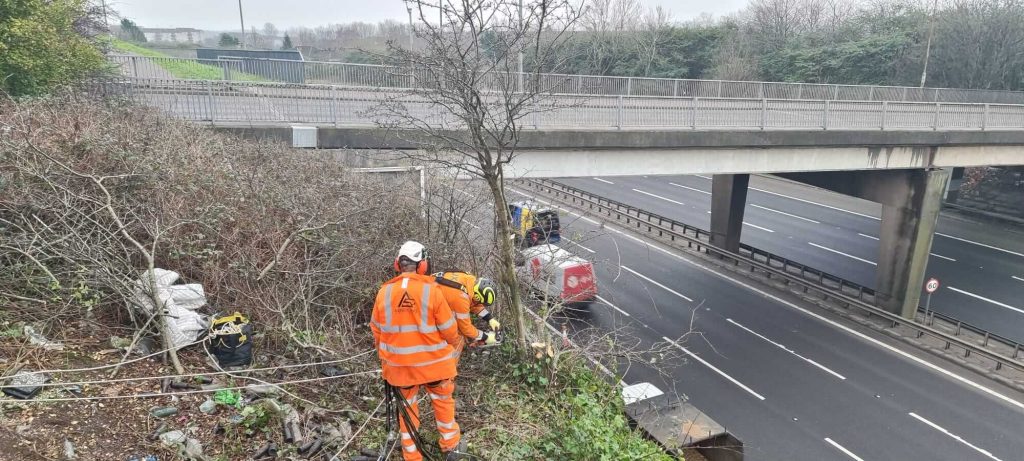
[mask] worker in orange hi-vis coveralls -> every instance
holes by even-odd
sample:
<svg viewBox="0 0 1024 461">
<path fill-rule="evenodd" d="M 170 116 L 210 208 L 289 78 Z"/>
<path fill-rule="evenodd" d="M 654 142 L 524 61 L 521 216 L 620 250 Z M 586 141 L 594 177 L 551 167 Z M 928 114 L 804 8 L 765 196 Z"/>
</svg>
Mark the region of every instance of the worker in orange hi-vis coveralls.
<svg viewBox="0 0 1024 461">
<path fill-rule="evenodd" d="M 390 385 L 398 388 L 407 403 L 413 426 L 410 430 L 403 418 L 399 418 L 403 456 L 406 461 L 419 461 L 423 458 L 410 431 L 418 431 L 419 418 L 418 403 L 420 386 L 425 387 L 433 407 L 437 428 L 440 434 L 439 444 L 447 459 L 457 459 L 460 454 L 460 428 L 455 419 L 454 380 L 457 374 L 458 351 L 455 346 L 460 340 L 455 317 L 430 271 L 425 247 L 418 242 L 410 241 L 403 244 L 393 264 L 399 275 L 384 283 L 377 295 L 370 324 L 382 366 L 383 377 Z"/>
<path fill-rule="evenodd" d="M 475 345 L 490 345 L 496 343 L 495 330 L 500 329 L 500 324 L 487 309 L 494 303 L 496 296 L 493 282 L 486 278 L 479 278 L 471 274 L 460 271 L 447 271 L 434 274 L 436 281 L 445 297 L 456 318 L 460 334 L 471 341 Z M 477 329 L 473 324 L 471 318 L 471 312 L 479 316 L 488 323 L 492 331 L 485 332 Z"/>
</svg>

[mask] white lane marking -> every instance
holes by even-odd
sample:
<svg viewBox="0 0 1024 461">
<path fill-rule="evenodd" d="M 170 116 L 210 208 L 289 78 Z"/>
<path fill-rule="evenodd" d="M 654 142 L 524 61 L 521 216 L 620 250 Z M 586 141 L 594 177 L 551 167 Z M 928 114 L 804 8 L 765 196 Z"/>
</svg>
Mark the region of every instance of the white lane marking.
<svg viewBox="0 0 1024 461">
<path fill-rule="evenodd" d="M 750 187 L 749 189 L 794 200 L 827 208 L 863 217 L 880 221 L 880 218 L 843 209 L 803 199 L 782 194 L 761 189 Z"/>
<path fill-rule="evenodd" d="M 986 298 L 979 295 L 962 290 L 951 286 L 947 286 L 948 289 L 962 294 L 994 304 L 998 306 L 1024 314 L 1024 309 L 1019 308 Z"/>
<path fill-rule="evenodd" d="M 978 447 L 968 442 L 961 437 L 950 432 L 946 429 L 920 416 L 913 412 L 909 412 L 908 415 L 939 431 L 959 442 L 967 446 L 993 460 L 997 461 L 1001 461 L 1001 460 L 988 451 Z"/>
<path fill-rule="evenodd" d="M 738 279 L 692 261 L 658 245 L 650 243 L 636 236 L 619 229 L 613 226 L 602 224 L 571 211 L 564 210 L 569 213 L 603 228 L 635 241 L 647 248 L 651 248 L 703 271 L 707 272 L 760 295 L 765 298 L 783 305 L 871 344 L 884 349 L 922 367 L 959 382 L 980 392 L 1018 408 L 1024 410 L 1024 403 L 1016 400 L 1001 393 L 916 356 L 848 327 L 746 283 Z M 520 195 L 529 196 L 512 188 L 507 188 Z M 538 199 L 540 203 L 551 204 Z"/>
<path fill-rule="evenodd" d="M 708 195 L 712 195 L 711 192 L 704 191 L 699 189 L 683 185 L 678 184 L 673 182 L 669 182 L 669 184 L 678 187 L 694 191 L 700 193 Z"/>
<path fill-rule="evenodd" d="M 453 188 L 453 190 L 468 196 L 472 198 L 475 198 L 475 195 L 472 194 L 457 188 Z"/>
<path fill-rule="evenodd" d="M 1024 282 L 1024 278 L 1021 278 L 1016 276 L 1012 276 L 1010 277 L 1016 280 Z"/>
<path fill-rule="evenodd" d="M 562 239 L 582 249 L 591 253 L 595 253 L 597 252 L 569 239 L 564 237 L 562 237 Z"/>
<path fill-rule="evenodd" d="M 675 295 L 688 301 L 688 302 L 692 302 L 694 300 L 672 289 L 653 280 L 626 266 L 620 266 L 625 270 L 632 273 L 638 277 L 667 291 Z"/>
<path fill-rule="evenodd" d="M 701 358 L 684 347 L 678 344 L 674 341 L 668 338 L 663 336 L 663 339 L 707 367 L 754 396 L 760 400 L 765 400 L 765 398 L 747 386 L 743 384 Z"/>
<path fill-rule="evenodd" d="M 863 459 L 854 454 L 830 438 L 826 437 L 824 440 L 843 453 L 847 455 L 852 459 L 859 461 L 863 461 Z"/>
<path fill-rule="evenodd" d="M 615 310 L 627 317 L 632 315 L 627 312 L 614 305 L 614 304 L 608 301 L 602 297 L 598 295 L 599 296 L 595 296 L 596 299 L 605 304 L 611 307 Z"/>
<path fill-rule="evenodd" d="M 829 248 L 817 244 L 812 242 L 808 242 L 809 245 L 831 252 L 848 257 L 852 259 L 867 263 L 873 265 L 877 266 L 877 263 L 851 255 Z"/>
<path fill-rule="evenodd" d="M 801 359 L 842 380 L 847 380 L 844 376 L 813 360 L 803 356 L 793 350 L 762 335 L 736 322 L 730 318 L 727 318 L 727 321 L 761 339 L 780 348 L 785 351 Z"/>
<path fill-rule="evenodd" d="M 751 227 L 765 231 L 771 233 L 776 232 L 770 229 L 755 225 L 744 221 L 743 224 Z"/>
<path fill-rule="evenodd" d="M 788 213 L 766 207 L 754 204 L 750 204 L 750 206 L 772 212 L 795 218 L 817 224 L 821 223 L 818 221 L 803 217 Z"/>
<path fill-rule="evenodd" d="M 976 245 L 995 250 L 1022 257 L 1024 257 L 1024 254 L 1001 248 L 977 242 L 958 237 L 953 236 L 937 232 L 935 232 L 935 236 L 936 235 L 960 241 Z"/>
<path fill-rule="evenodd" d="M 647 192 L 637 189 L 634 188 L 633 191 L 653 197 L 666 201 L 680 205 L 685 205 L 684 203 L 680 202 L 670 199 L 651 193 Z"/>
<path fill-rule="evenodd" d="M 605 183 L 612 185 L 616 184 L 615 183 L 598 177 L 593 177 L 592 179 Z"/>
<path fill-rule="evenodd" d="M 699 175 L 694 175 L 694 176 L 705 179 L 710 180 L 712 180 L 712 178 L 707 176 Z"/>
<path fill-rule="evenodd" d="M 881 240 L 877 237 L 876 237 L 868 235 L 862 233 L 858 233 L 858 235 L 869 239 L 876 240 L 876 241 Z"/>
</svg>

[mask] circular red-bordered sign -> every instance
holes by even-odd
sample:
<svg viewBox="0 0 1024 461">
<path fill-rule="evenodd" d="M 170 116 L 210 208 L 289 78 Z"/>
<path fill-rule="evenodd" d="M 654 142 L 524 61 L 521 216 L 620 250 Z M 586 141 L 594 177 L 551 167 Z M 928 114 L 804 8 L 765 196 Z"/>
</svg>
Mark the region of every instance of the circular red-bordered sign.
<svg viewBox="0 0 1024 461">
<path fill-rule="evenodd" d="M 931 278 L 925 283 L 925 289 L 929 294 L 933 293 L 939 289 L 940 285 L 939 279 Z"/>
</svg>

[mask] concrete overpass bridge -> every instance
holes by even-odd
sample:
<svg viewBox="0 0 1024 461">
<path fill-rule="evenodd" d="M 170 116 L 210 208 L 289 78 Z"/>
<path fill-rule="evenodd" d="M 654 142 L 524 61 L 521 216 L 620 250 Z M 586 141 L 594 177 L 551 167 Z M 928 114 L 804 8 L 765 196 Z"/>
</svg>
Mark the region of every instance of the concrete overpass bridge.
<svg viewBox="0 0 1024 461">
<path fill-rule="evenodd" d="M 507 172 L 514 177 L 550 177 L 703 174 L 714 175 L 711 228 L 714 244 L 731 251 L 738 250 L 749 174 L 774 174 L 883 204 L 876 289 L 881 306 L 910 318 L 916 311 L 939 208 L 953 168 L 1024 164 L 1024 105 L 903 101 L 858 101 L 823 99 L 714 98 L 557 94 L 547 99 L 547 106 L 525 119 L 519 153 Z M 103 91 L 121 94 L 187 119 L 209 123 L 243 135 L 279 139 L 301 147 L 328 149 L 416 149 L 431 143 L 412 132 L 377 129 L 371 109 L 383 101 L 400 101 L 426 123 L 459 129 L 442 109 L 403 89 L 222 81 L 194 81 L 159 79 L 129 79 L 103 85 Z"/>
</svg>

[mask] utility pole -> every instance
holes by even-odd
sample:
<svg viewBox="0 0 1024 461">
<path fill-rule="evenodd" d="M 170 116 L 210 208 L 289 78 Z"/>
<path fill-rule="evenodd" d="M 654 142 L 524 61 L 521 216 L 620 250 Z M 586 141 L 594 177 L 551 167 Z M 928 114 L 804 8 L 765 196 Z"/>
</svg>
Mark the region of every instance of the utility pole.
<svg viewBox="0 0 1024 461">
<path fill-rule="evenodd" d="M 930 57 L 930 49 L 934 32 L 937 9 L 937 4 L 938 0 L 934 0 L 932 11 L 929 23 L 929 30 L 927 39 L 926 50 L 920 83 L 920 87 L 924 88 L 926 82 L 928 66 Z"/>
<path fill-rule="evenodd" d="M 244 18 L 242 4 L 242 0 L 238 0 L 239 11 L 241 26 L 241 48 L 244 49 L 246 48 L 246 30 L 244 24 Z"/>
</svg>

